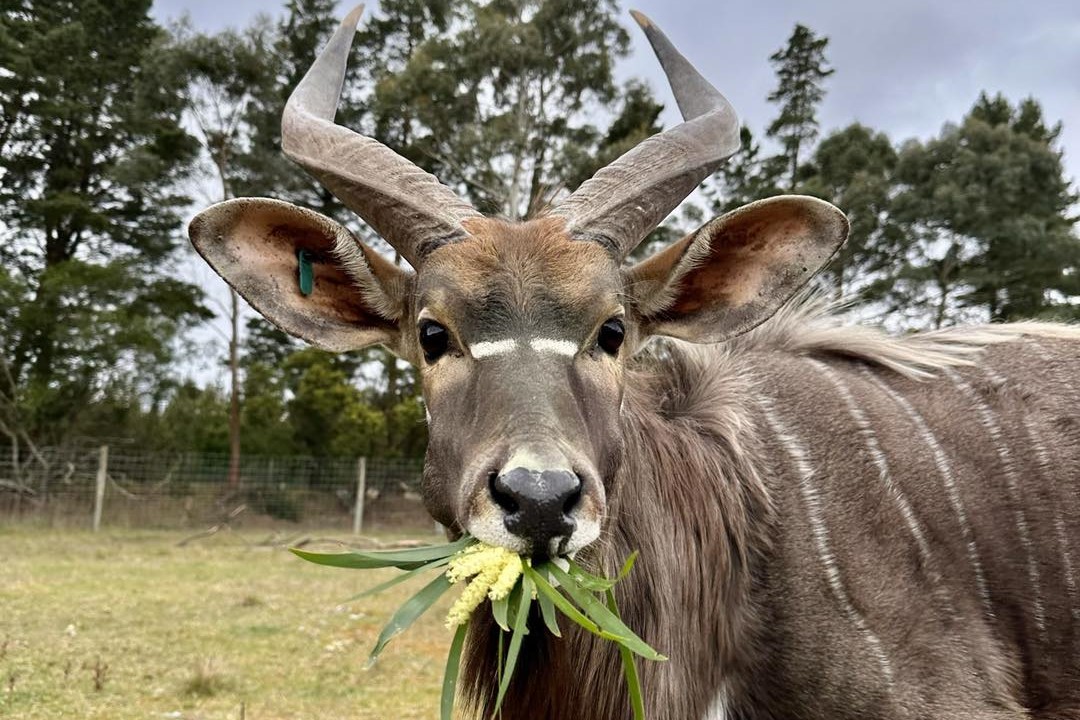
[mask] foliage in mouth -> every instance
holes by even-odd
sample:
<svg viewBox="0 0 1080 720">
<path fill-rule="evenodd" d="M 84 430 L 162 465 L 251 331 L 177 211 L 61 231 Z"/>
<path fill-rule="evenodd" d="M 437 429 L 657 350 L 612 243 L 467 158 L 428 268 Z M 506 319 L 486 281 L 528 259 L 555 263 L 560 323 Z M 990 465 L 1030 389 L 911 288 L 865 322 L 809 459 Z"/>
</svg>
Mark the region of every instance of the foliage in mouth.
<svg viewBox="0 0 1080 720">
<path fill-rule="evenodd" d="M 501 706 L 512 677 L 525 635 L 529 633 L 528 620 L 533 602 L 538 603 L 545 628 L 556 638 L 562 638 L 558 618 L 560 614 L 589 632 L 616 645 L 621 657 L 635 720 L 644 720 L 644 702 L 633 655 L 654 661 L 667 660 L 623 623 L 615 601 L 614 586 L 631 572 L 637 553 L 630 556 L 615 579 L 589 573 L 569 556 L 547 559 L 525 557 L 511 550 L 466 536 L 452 543 L 404 550 L 322 554 L 293 549 L 294 553 L 305 560 L 329 566 L 356 569 L 398 568 L 403 573 L 363 593 L 357 600 L 435 570 L 439 573 L 398 609 L 380 635 L 370 655 L 369 664 L 374 662 L 392 638 L 409 627 L 455 585 L 465 586 L 447 615 L 446 626 L 455 633 L 449 652 L 442 691 L 441 719 L 451 719 L 461 657 L 471 617 L 487 600 L 499 633 L 500 668 L 496 712 Z"/>
</svg>

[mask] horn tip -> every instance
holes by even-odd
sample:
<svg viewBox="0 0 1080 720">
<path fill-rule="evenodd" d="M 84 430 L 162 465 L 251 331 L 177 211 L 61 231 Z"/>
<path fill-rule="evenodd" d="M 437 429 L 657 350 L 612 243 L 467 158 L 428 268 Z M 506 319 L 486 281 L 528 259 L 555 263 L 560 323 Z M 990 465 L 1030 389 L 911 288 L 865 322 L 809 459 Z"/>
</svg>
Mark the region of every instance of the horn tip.
<svg viewBox="0 0 1080 720">
<path fill-rule="evenodd" d="M 631 9 L 629 12 L 634 19 L 642 29 L 647 29 L 654 26 L 654 23 L 643 13 L 637 10 Z"/>
<path fill-rule="evenodd" d="M 361 3 L 355 6 L 348 14 L 342 22 L 342 25 L 349 25 L 353 27 L 357 26 L 362 15 L 365 9 L 365 5 Z"/>
</svg>

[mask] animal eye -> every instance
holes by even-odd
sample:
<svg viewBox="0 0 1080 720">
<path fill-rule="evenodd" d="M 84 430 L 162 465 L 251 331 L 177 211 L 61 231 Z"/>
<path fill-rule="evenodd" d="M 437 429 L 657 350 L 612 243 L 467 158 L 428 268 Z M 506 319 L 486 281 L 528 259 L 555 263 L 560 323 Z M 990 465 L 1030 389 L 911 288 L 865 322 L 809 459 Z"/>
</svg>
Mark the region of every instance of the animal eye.
<svg viewBox="0 0 1080 720">
<path fill-rule="evenodd" d="M 419 326 L 419 342 L 424 353 L 425 359 L 428 363 L 434 363 L 447 351 L 449 344 L 449 334 L 445 327 L 436 322 L 429 320 L 423 320 Z"/>
<path fill-rule="evenodd" d="M 618 318 L 613 318 L 606 321 L 601 327 L 598 334 L 597 344 L 602 350 L 610 355 L 616 356 L 624 340 L 625 332 L 624 322 Z"/>
</svg>

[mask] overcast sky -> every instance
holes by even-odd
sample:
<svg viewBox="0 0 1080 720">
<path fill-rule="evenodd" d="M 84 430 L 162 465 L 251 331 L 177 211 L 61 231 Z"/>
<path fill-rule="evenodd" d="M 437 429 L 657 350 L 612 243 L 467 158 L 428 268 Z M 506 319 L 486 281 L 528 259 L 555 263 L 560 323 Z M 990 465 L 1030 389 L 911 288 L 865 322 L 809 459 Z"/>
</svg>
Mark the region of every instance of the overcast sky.
<svg viewBox="0 0 1080 720">
<path fill-rule="evenodd" d="M 827 80 L 827 94 L 819 113 L 824 132 L 857 121 L 887 132 L 894 141 L 933 136 L 946 121 L 959 121 L 982 90 L 1004 93 L 1012 102 L 1031 95 L 1042 103 L 1048 122 L 1065 122 L 1060 142 L 1071 179 L 1080 179 L 1080 0 L 1031 0 L 1011 2 L 992 0 L 633 0 L 631 7 L 647 13 L 699 69 L 730 99 L 746 123 L 758 134 L 777 112 L 765 99 L 776 83 L 768 57 L 783 45 L 797 21 L 830 38 L 827 55 L 836 73 Z M 162 22 L 188 13 L 198 29 L 213 30 L 246 25 L 259 12 L 279 14 L 285 0 L 157 0 L 153 11 Z M 618 67 L 621 77 L 642 76 L 650 81 L 658 98 L 668 106 L 664 118 L 666 126 L 678 122 L 675 106 L 645 39 L 627 14 L 623 14 L 633 40 L 631 56 Z M 184 264 L 216 298 L 224 296 L 225 287 L 202 262 Z M 190 362 L 195 374 L 203 378 L 220 374 L 219 351 Z M 377 2 L 368 2 L 369 13 L 376 10 Z M 342 11 L 352 7 L 352 0 L 341 4 Z"/>
<path fill-rule="evenodd" d="M 699 69 L 725 93 L 748 124 L 757 132 L 775 115 L 775 108 L 764 100 L 776 81 L 767 57 L 782 46 L 797 21 L 830 38 L 828 57 L 837 72 L 829 79 L 820 117 L 825 131 L 856 121 L 887 131 L 894 140 L 934 135 L 946 120 L 957 120 L 970 108 L 980 90 L 1001 91 L 1014 101 L 1032 95 L 1042 103 L 1049 120 L 1066 123 L 1061 143 L 1071 178 L 1080 178 L 1080 3 L 1076 0 L 860 0 L 634 0 L 630 6 L 649 15 Z M 197 27 L 209 30 L 244 25 L 258 12 L 279 13 L 284 0 L 157 0 L 154 11 L 162 21 L 188 12 Z M 664 103 L 674 106 L 645 40 L 626 14 L 626 26 L 632 27 L 633 53 L 620 67 L 621 75 L 646 77 Z M 671 109 L 665 117 L 668 125 L 678 121 Z M 378 5 L 370 1 L 369 13 Z"/>
</svg>

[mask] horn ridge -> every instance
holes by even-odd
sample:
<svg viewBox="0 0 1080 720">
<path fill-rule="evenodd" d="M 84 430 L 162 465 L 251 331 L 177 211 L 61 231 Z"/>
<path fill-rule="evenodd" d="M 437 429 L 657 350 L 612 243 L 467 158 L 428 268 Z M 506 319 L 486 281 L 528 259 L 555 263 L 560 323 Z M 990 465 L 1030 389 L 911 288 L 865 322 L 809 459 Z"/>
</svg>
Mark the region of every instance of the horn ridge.
<svg viewBox="0 0 1080 720">
<path fill-rule="evenodd" d="M 364 220 L 414 267 L 422 263 L 426 254 L 436 247 L 469 237 L 461 223 L 467 218 L 482 217 L 480 213 L 431 175 L 380 142 L 336 124 L 334 120 L 342 89 L 348 57 L 364 5 L 358 5 L 346 16 L 290 96 L 282 116 L 282 149 L 287 156 L 300 165 Z"/>
<path fill-rule="evenodd" d="M 655 23 L 637 10 L 630 13 L 642 28 L 664 70 L 685 122 L 644 140 L 585 182 L 565 201 L 551 213 L 565 218 L 571 235 L 577 239 L 599 241 L 610 249 L 620 261 L 705 179 L 740 147 L 739 120 L 732 105 L 673 45 Z"/>
</svg>

